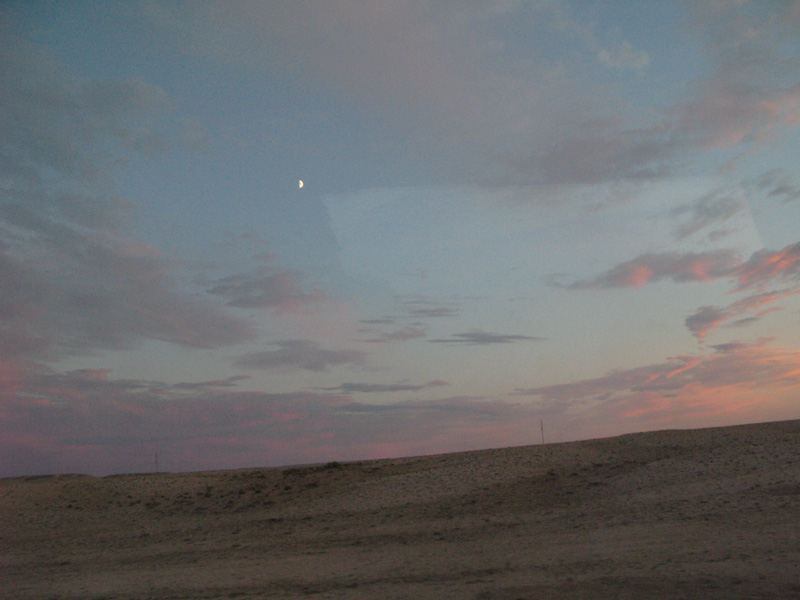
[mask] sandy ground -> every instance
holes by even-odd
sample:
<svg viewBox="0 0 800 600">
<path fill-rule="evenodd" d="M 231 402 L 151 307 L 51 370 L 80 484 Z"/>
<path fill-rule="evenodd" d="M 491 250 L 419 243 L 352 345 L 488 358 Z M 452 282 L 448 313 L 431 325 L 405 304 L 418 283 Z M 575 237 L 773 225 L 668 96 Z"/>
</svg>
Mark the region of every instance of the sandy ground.
<svg viewBox="0 0 800 600">
<path fill-rule="evenodd" d="M 647 433 L 599 440 L 413 458 L 294 468 L 106 477 L 60 476 L 2 479 L 0 485 L 0 597 L 10 599 L 128 599 L 295 598 L 527 600 L 542 599 L 800 598 L 800 421 L 712 429 Z"/>
</svg>

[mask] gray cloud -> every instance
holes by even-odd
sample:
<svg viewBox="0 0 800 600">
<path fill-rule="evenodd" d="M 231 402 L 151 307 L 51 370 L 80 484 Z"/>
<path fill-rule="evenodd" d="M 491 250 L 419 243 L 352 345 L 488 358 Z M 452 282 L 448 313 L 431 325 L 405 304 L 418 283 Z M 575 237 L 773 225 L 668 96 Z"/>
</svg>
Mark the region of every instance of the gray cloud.
<svg viewBox="0 0 800 600">
<path fill-rule="evenodd" d="M 715 10 L 700 2 L 682 8 L 708 64 L 699 79 L 687 83 L 688 93 L 660 111 L 628 123 L 619 114 L 619 97 L 631 98 L 625 85 L 606 91 L 598 88 L 584 66 L 592 61 L 609 69 L 645 73 L 652 57 L 617 31 L 599 32 L 593 24 L 579 19 L 565 2 L 506 3 L 500 11 L 494 4 L 456 3 L 434 9 L 424 4 L 355 2 L 307 5 L 289 2 L 272 2 L 268 7 L 236 2 L 237 10 L 222 13 L 207 6 L 191 8 L 174 4 L 149 13 L 155 27 L 164 34 L 182 38 L 187 50 L 259 71 L 294 73 L 299 70 L 324 83 L 334 96 L 370 111 L 386 111 L 398 126 L 396 136 L 414 144 L 417 172 L 429 163 L 453 177 L 487 184 L 592 183 L 623 179 L 661 177 L 685 169 L 687 162 L 709 150 L 756 144 L 796 124 L 792 111 L 798 93 L 798 76 L 783 42 L 792 42 L 798 19 L 787 5 L 770 2 L 755 10 L 751 4 L 727 3 L 726 10 Z M 573 57 L 551 59 L 544 53 L 535 53 L 516 35 L 507 36 L 500 52 L 494 31 L 524 29 L 528 39 L 556 40 L 572 49 Z M 408 162 L 408 157 L 397 153 L 398 162 Z M 446 140 L 449 152 L 442 152 L 441 140 Z"/>
<path fill-rule="evenodd" d="M 170 145 L 158 126 L 164 126 L 160 118 L 166 108 L 167 100 L 165 93 L 156 86 L 133 78 L 122 81 L 82 81 L 68 76 L 59 65 L 32 46 L 12 37 L 5 46 L 3 63 L 0 67 L 0 86 L 3 91 L 3 121 L 0 125 L 0 133 L 7 144 L 0 172 L 18 187 L 38 186 L 44 183 L 43 170 L 48 169 L 70 180 L 84 184 L 94 184 L 103 179 L 111 168 L 129 152 L 151 155 L 163 152 Z"/>
<path fill-rule="evenodd" d="M 748 317 L 746 318 L 738 319 L 730 323 L 728 327 L 746 327 L 751 325 L 755 323 L 759 320 L 759 317 Z"/>
<path fill-rule="evenodd" d="M 780 136 L 798 124 L 795 108 L 800 97 L 800 78 L 795 67 L 797 53 L 786 53 L 784 42 L 793 43 L 798 23 L 797 14 L 786 4 L 764 4 L 754 10 L 751 3 L 709 3 L 696 3 L 687 9 L 696 13 L 694 31 L 708 54 L 711 71 L 693 84 L 693 94 L 665 108 L 648 123 L 637 125 L 627 124 L 615 115 L 596 106 L 578 106 L 563 114 L 556 111 L 551 115 L 552 129 L 536 136 L 532 142 L 499 156 L 499 161 L 505 171 L 499 180 L 517 183 L 593 183 L 624 178 L 650 178 L 671 175 L 684 169 L 687 156 L 710 156 L 710 151 L 739 149 L 756 146 Z M 619 65 L 637 65 L 636 52 L 618 44 L 619 53 L 606 52 L 607 64 L 619 57 Z M 641 53 L 641 65 L 646 65 L 645 55 Z M 714 4 L 725 9 L 709 9 Z"/>
<path fill-rule="evenodd" d="M 616 70 L 624 70 L 643 71 L 650 63 L 650 57 L 647 52 L 636 48 L 629 42 L 621 38 L 617 30 L 601 39 L 598 35 L 594 25 L 583 23 L 575 19 L 570 13 L 568 7 L 559 3 L 553 3 L 550 8 L 553 16 L 559 27 L 576 37 L 591 53 L 595 54 L 597 60 L 606 67 Z"/>
<path fill-rule="evenodd" d="M 800 183 L 785 169 L 781 168 L 777 168 L 764 173 L 752 182 L 755 188 L 770 198 L 776 199 L 786 203 L 800 200 Z"/>
<path fill-rule="evenodd" d="M 316 343 L 309 340 L 285 340 L 277 343 L 279 350 L 255 352 L 240 356 L 234 360 L 234 365 L 242 368 L 266 370 L 299 369 L 314 371 L 326 371 L 330 366 L 345 365 L 357 365 L 363 363 L 366 359 L 366 354 L 360 351 L 345 349 L 330 350 L 322 348 Z"/>
<path fill-rule="evenodd" d="M 215 380 L 196 382 L 183 382 L 169 386 L 173 389 L 180 390 L 203 391 L 216 390 L 220 388 L 232 388 L 237 386 L 240 382 L 249 380 L 251 376 L 241 375 L 236 375 L 219 380 Z"/>
<path fill-rule="evenodd" d="M 723 224 L 745 210 L 746 205 L 743 199 L 732 196 L 730 192 L 723 190 L 715 190 L 685 205 L 676 208 L 669 212 L 672 217 L 686 217 L 675 229 L 677 239 L 682 240 L 702 230 L 712 226 L 717 227 Z"/>
<path fill-rule="evenodd" d="M 266 308 L 273 309 L 279 312 L 298 312 L 309 305 L 324 301 L 328 297 L 320 290 L 304 291 L 300 284 L 300 274 L 293 270 L 286 270 L 276 273 L 256 272 L 258 273 L 232 275 L 216 281 L 214 286 L 207 291 L 211 294 L 221 296 L 228 299 L 228 305 L 241 308 Z"/>
<path fill-rule="evenodd" d="M 701 306 L 691 315 L 685 319 L 685 324 L 689 331 L 699 339 L 703 339 L 713 330 L 730 317 L 730 311 L 722 308 L 711 306 Z"/>
<path fill-rule="evenodd" d="M 435 301 L 426 299 L 410 299 L 401 301 L 400 303 L 405 311 L 407 317 L 419 319 L 436 318 L 448 318 L 460 315 L 460 308 L 452 303 Z"/>
<path fill-rule="evenodd" d="M 373 319 L 369 319 L 361 320 L 360 322 L 365 324 L 376 325 L 391 325 L 395 323 L 395 319 L 392 317 L 383 317 L 385 318 Z"/>
<path fill-rule="evenodd" d="M 485 345 L 513 343 L 527 341 L 542 341 L 544 338 L 530 336 L 506 334 L 484 332 L 482 331 L 475 330 L 465 333 L 454 334 L 449 338 L 427 340 L 432 343 L 441 343 L 457 345 Z"/>
<path fill-rule="evenodd" d="M 726 343 L 714 345 L 711 346 L 711 348 L 720 353 L 724 353 L 725 354 L 740 351 L 746 350 L 753 345 L 739 342 L 729 342 L 731 343 Z"/>
<path fill-rule="evenodd" d="M 448 383 L 440 380 L 434 380 L 423 384 L 409 384 L 403 383 L 387 384 L 354 383 L 352 382 L 344 383 L 338 386 L 325 388 L 320 388 L 325 391 L 331 391 L 348 394 L 351 393 L 383 393 L 413 391 L 420 391 L 428 388 L 449 385 Z"/>
<path fill-rule="evenodd" d="M 3 274 L 4 293 L 0 306 L 0 352 L 13 353 L 16 359 L 51 359 L 103 349 L 125 349 L 146 338 L 194 347 L 213 347 L 252 339 L 253 331 L 247 323 L 227 315 L 209 302 L 182 291 L 172 274 L 173 263 L 154 249 L 127 238 L 124 228 L 128 204 L 113 192 L 115 167 L 134 157 L 152 157 L 170 148 L 172 131 L 167 97 L 159 87 L 136 79 L 120 81 L 88 81 L 69 76 L 60 65 L 11 35 L 6 44 L 0 67 L 0 139 L 4 140 L 0 170 L 0 270 Z"/>
<path fill-rule="evenodd" d="M 371 343 L 387 343 L 407 341 L 426 337 L 429 327 L 423 322 L 428 319 L 452 318 L 458 316 L 461 312 L 461 308 L 453 302 L 431 300 L 424 297 L 418 297 L 407 299 L 396 297 L 399 309 L 402 313 L 395 316 L 387 315 L 377 319 L 371 319 L 359 321 L 367 325 L 395 325 L 396 327 L 389 331 L 381 331 L 376 327 L 366 328 L 361 332 L 370 334 L 369 338 L 360 341 Z"/>
<path fill-rule="evenodd" d="M 363 341 L 371 343 L 386 343 L 406 341 L 416 339 L 424 338 L 427 334 L 427 329 L 420 327 L 405 327 L 391 331 L 378 333 L 372 337 L 364 340 Z"/>
<path fill-rule="evenodd" d="M 599 119 L 587 114 L 583 123 L 566 123 L 566 128 L 551 141 L 510 157 L 507 163 L 514 180 L 520 183 L 539 183 L 552 184 L 571 183 L 588 184 L 623 179 L 646 179 L 668 175 L 671 166 L 669 160 L 675 151 L 676 141 L 667 136 L 663 126 L 627 130 L 614 119 Z"/>
<path fill-rule="evenodd" d="M 628 41 L 621 41 L 611 48 L 603 49 L 598 52 L 598 58 L 602 63 L 611 68 L 619 70 L 628 70 L 641 71 L 648 67 L 650 63 L 650 57 L 648 53 L 640 49 L 634 48 Z"/>
<path fill-rule="evenodd" d="M 435 307 L 433 308 L 422 308 L 412 309 L 408 311 L 408 315 L 415 318 L 446 318 L 458 316 L 460 312 L 458 309 L 447 307 Z"/>
</svg>

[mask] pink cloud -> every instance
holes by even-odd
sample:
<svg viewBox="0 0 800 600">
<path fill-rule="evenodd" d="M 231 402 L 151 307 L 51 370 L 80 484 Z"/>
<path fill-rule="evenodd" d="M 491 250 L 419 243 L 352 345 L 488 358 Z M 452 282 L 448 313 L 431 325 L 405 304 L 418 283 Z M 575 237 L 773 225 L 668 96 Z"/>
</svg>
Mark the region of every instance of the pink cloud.
<svg viewBox="0 0 800 600">
<path fill-rule="evenodd" d="M 633 430 L 665 426 L 690 426 L 728 419 L 740 422 L 759 419 L 760 410 L 768 415 L 777 405 L 800 392 L 800 351 L 770 348 L 764 339 L 753 344 L 727 344 L 714 347 L 715 352 L 708 356 L 691 355 L 672 358 L 663 363 L 614 372 L 602 377 L 556 385 L 516 390 L 516 394 L 534 397 L 545 406 L 561 408 L 560 419 L 579 427 L 594 419 L 601 423 L 619 422 L 622 427 Z"/>
<path fill-rule="evenodd" d="M 752 86 L 754 85 L 716 79 L 711 81 L 704 95 L 696 101 L 689 102 L 679 107 L 678 128 L 685 132 L 694 132 L 698 137 L 698 144 L 705 148 L 724 148 L 734 146 L 744 142 L 751 137 L 756 141 L 769 141 L 781 128 L 798 123 L 800 95 L 800 84 L 787 90 Z"/>
<path fill-rule="evenodd" d="M 687 327 L 699 340 L 703 340 L 724 323 L 731 320 L 740 318 L 743 314 L 757 309 L 761 307 L 795 295 L 800 294 L 800 288 L 791 289 L 757 294 L 737 301 L 723 308 L 710 306 L 701 307 L 686 319 L 685 323 Z M 758 313 L 746 320 L 747 324 L 781 308 L 774 307 Z"/>
<path fill-rule="evenodd" d="M 735 315 L 725 309 L 711 306 L 702 306 L 694 313 L 686 318 L 685 323 L 690 332 L 700 340 L 704 340 L 712 331 L 718 328 L 721 324 Z"/>
<path fill-rule="evenodd" d="M 586 281 L 581 281 L 565 286 L 569 289 L 603 289 L 635 287 L 667 279 L 677 283 L 690 282 L 703 282 L 730 276 L 740 266 L 741 260 L 730 250 L 718 250 L 699 253 L 692 252 L 680 253 L 676 252 L 644 254 L 634 259 L 618 265 L 596 278 Z"/>
<path fill-rule="evenodd" d="M 10 384 L 0 387 L 0 425 L 11 423 L 0 440 L 0 475 L 66 472 L 110 473 L 153 470 L 153 453 L 159 452 L 162 469 L 174 471 L 232 468 L 400 456 L 539 442 L 539 419 L 544 421 L 548 442 L 666 427 L 688 427 L 789 417 L 781 411 L 800 390 L 800 352 L 770 347 L 763 341 L 753 344 L 732 343 L 714 346 L 712 355 L 682 355 L 660 363 L 611 373 L 603 377 L 516 391 L 519 396 L 530 396 L 532 401 L 513 402 L 483 397 L 456 397 L 374 404 L 353 401 L 352 394 L 410 387 L 403 384 L 341 386 L 340 391 L 272 393 L 235 391 L 235 380 L 172 384 L 131 380 L 114 380 L 103 369 L 58 373 L 43 367 L 15 375 Z M 436 380 L 412 390 L 416 394 L 443 384 Z M 26 393 L 18 393 L 20 375 Z"/>
<path fill-rule="evenodd" d="M 747 262 L 737 271 L 738 281 L 737 291 L 755 287 L 763 287 L 776 280 L 789 280 L 800 281 L 800 242 L 778 251 L 769 251 L 765 249 L 755 252 Z"/>
<path fill-rule="evenodd" d="M 41 473 L 84 472 L 95 474 L 153 470 L 153 455 L 158 451 L 163 469 L 176 471 L 266 466 L 442 452 L 525 442 L 529 433 L 526 423 L 532 421 L 528 409 L 516 403 L 480 398 L 448 398 L 376 405 L 353 401 L 349 394 L 298 392 L 282 393 L 240 392 L 229 389 L 228 381 L 170 385 L 156 382 L 103 379 L 76 372 L 61 374 L 44 368 L 27 373 L 24 396 L 7 389 L 0 390 L 0 423 L 14 423 L 0 439 L 0 476 Z M 422 386 L 433 389 L 445 384 L 436 380 Z"/>
<path fill-rule="evenodd" d="M 712 332 L 726 322 L 736 319 L 738 324 L 748 324 L 780 308 L 774 307 L 761 311 L 746 319 L 741 319 L 742 315 L 778 301 L 800 294 L 800 286 L 776 291 L 762 291 L 734 302 L 725 307 L 702 306 L 686 319 L 686 326 L 699 340 L 703 340 Z M 760 250 L 752 254 L 751 258 L 731 273 L 737 281 L 737 285 L 733 291 L 738 292 L 754 288 L 762 290 L 771 284 L 788 280 L 793 282 L 800 281 L 800 242 L 786 247 L 779 251 Z"/>
<path fill-rule="evenodd" d="M 692 8 L 702 37 L 715 69 L 711 77 L 703 83 L 699 97 L 675 108 L 681 130 L 692 134 L 702 147 L 727 147 L 743 143 L 762 142 L 782 133 L 787 127 L 798 124 L 798 103 L 800 99 L 800 83 L 792 66 L 797 61 L 793 53 L 787 55 L 784 44 L 796 41 L 796 16 L 789 5 L 759 5 L 751 3 L 696 3 Z"/>
<path fill-rule="evenodd" d="M 616 266 L 591 280 L 584 280 L 568 284 L 553 283 L 558 287 L 574 290 L 628 288 L 637 287 L 667 279 L 677 283 L 690 282 L 704 282 L 721 279 L 728 279 L 738 283 L 732 292 L 739 292 L 755 288 L 763 291 L 738 300 L 724 307 L 703 305 L 685 319 L 685 326 L 701 341 L 726 322 L 736 320 L 738 325 L 746 325 L 780 308 L 776 307 L 765 310 L 745 319 L 742 315 L 800 293 L 800 286 L 772 291 L 764 291 L 769 285 L 787 281 L 800 283 L 800 242 L 778 251 L 761 250 L 754 252 L 745 263 L 731 251 L 723 250 L 699 253 L 675 253 L 645 254 Z"/>
</svg>

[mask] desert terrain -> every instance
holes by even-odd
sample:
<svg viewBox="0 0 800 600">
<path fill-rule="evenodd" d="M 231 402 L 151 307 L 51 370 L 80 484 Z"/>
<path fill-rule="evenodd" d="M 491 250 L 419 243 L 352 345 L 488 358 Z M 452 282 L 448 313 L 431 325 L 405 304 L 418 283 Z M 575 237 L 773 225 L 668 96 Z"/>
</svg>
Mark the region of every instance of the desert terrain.
<svg viewBox="0 0 800 600">
<path fill-rule="evenodd" d="M 79 474 L 0 479 L 0 597 L 7 599 L 160 599 L 275 598 L 568 600 L 573 598 L 612 599 L 769 599 L 800 598 L 800 420 L 710 429 L 662 431 L 595 440 L 420 457 L 299 467 L 171 474 L 159 473 L 98 478 Z"/>
</svg>

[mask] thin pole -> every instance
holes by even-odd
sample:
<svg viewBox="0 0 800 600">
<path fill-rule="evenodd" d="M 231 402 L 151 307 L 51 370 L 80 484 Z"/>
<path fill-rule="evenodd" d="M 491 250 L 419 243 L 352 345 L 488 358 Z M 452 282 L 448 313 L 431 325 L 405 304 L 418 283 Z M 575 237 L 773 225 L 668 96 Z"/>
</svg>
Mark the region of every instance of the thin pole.
<svg viewBox="0 0 800 600">
<path fill-rule="evenodd" d="M 540 420 L 541 437 L 542 441 L 542 445 L 544 445 L 544 439 L 543 424 L 543 420 Z"/>
</svg>

